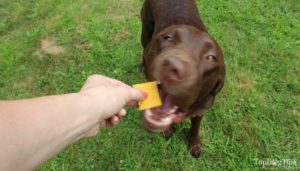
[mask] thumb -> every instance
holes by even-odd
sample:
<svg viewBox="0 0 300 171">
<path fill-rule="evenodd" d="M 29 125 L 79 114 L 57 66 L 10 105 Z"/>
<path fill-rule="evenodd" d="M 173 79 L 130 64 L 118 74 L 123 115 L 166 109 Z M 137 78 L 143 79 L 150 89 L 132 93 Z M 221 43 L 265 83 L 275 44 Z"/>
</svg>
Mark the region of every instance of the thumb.
<svg viewBox="0 0 300 171">
<path fill-rule="evenodd" d="M 122 94 L 123 92 L 126 97 L 126 102 L 133 101 L 139 101 L 145 99 L 147 96 L 147 94 L 140 90 L 135 88 L 128 87 L 124 88 L 126 87 L 122 87 Z"/>
</svg>

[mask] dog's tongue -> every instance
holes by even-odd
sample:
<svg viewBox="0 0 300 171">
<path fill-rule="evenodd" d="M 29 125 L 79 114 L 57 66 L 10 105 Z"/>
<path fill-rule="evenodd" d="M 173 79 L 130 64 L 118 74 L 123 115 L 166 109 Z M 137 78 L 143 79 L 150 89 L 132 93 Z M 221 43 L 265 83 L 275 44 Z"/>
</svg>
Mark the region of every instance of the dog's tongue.
<svg viewBox="0 0 300 171">
<path fill-rule="evenodd" d="M 147 129 L 154 132 L 161 132 L 165 130 L 172 124 L 175 110 L 173 108 L 174 108 L 170 96 L 166 95 L 167 96 L 160 96 L 163 98 L 162 101 L 162 105 L 158 107 L 150 109 L 145 111 L 143 117 L 144 124 Z M 173 109 L 173 113 L 172 110 L 172 108 Z"/>
<path fill-rule="evenodd" d="M 150 109 L 153 111 L 157 114 L 162 115 L 164 115 L 168 113 L 168 111 L 170 111 L 173 107 L 173 106 L 170 96 L 166 95 L 165 97 L 161 96 L 162 97 L 165 99 L 162 99 L 162 105 L 158 107 Z"/>
<path fill-rule="evenodd" d="M 178 107 L 173 105 L 171 96 L 169 96 L 163 88 L 160 88 L 159 90 L 162 103 L 162 105 L 158 107 L 146 110 L 143 115 L 143 122 L 145 127 L 149 130 L 155 132 L 161 132 L 169 128 L 170 126 L 173 122 L 178 123 L 182 121 L 184 117 L 184 113 L 180 112 L 177 111 Z"/>
</svg>

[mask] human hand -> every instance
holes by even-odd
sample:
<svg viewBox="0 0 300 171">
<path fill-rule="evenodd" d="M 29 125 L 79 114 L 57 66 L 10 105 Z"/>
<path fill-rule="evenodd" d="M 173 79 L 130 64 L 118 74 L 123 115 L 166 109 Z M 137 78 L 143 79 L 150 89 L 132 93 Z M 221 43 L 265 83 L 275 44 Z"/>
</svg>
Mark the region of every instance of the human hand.
<svg viewBox="0 0 300 171">
<path fill-rule="evenodd" d="M 118 80 L 113 79 L 99 75 L 91 75 L 87 80 L 82 88 L 79 93 L 87 102 L 87 115 L 92 115 L 92 117 L 100 122 L 90 130 L 85 136 L 88 137 L 96 135 L 100 127 L 114 126 L 119 123 L 121 117 L 126 115 L 126 110 L 123 108 L 126 104 L 131 105 L 135 102 L 143 99 L 147 96 L 143 92 L 137 89 L 131 87 Z"/>
</svg>

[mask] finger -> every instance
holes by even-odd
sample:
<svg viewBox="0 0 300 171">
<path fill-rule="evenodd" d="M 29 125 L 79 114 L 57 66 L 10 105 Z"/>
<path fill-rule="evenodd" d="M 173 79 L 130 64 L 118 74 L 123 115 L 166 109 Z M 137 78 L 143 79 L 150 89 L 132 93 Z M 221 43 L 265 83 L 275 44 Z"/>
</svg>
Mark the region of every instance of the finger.
<svg viewBox="0 0 300 171">
<path fill-rule="evenodd" d="M 131 88 L 131 91 L 129 91 L 129 101 L 139 101 L 144 99 L 148 97 L 147 93 L 144 92 L 140 90 L 135 88 Z"/>
<path fill-rule="evenodd" d="M 138 102 L 136 101 L 130 100 L 132 101 L 127 102 L 126 104 L 129 106 L 137 107 L 138 106 Z"/>
<path fill-rule="evenodd" d="M 114 126 L 118 124 L 119 124 L 120 120 L 119 117 L 115 116 L 112 117 L 106 120 L 107 122 L 106 121 L 107 125 L 108 126 Z"/>
<path fill-rule="evenodd" d="M 125 96 L 126 100 L 126 102 L 133 101 L 139 101 L 146 98 L 147 97 L 146 93 L 145 93 L 138 89 L 134 88 L 127 88 L 119 87 L 118 92 L 119 90 L 119 94 Z"/>
<path fill-rule="evenodd" d="M 120 110 L 122 111 L 120 111 L 115 115 L 118 116 L 120 118 L 126 115 L 126 111 L 123 107 L 123 109 Z"/>
</svg>

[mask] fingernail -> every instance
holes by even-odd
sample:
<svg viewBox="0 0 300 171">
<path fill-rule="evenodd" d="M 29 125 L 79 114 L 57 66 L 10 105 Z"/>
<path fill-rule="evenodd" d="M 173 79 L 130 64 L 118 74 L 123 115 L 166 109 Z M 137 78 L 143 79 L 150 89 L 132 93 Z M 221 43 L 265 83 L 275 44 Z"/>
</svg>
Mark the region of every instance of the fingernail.
<svg viewBox="0 0 300 171">
<path fill-rule="evenodd" d="M 147 98 L 148 96 L 149 95 L 145 92 L 143 92 L 144 94 L 144 98 Z"/>
</svg>

